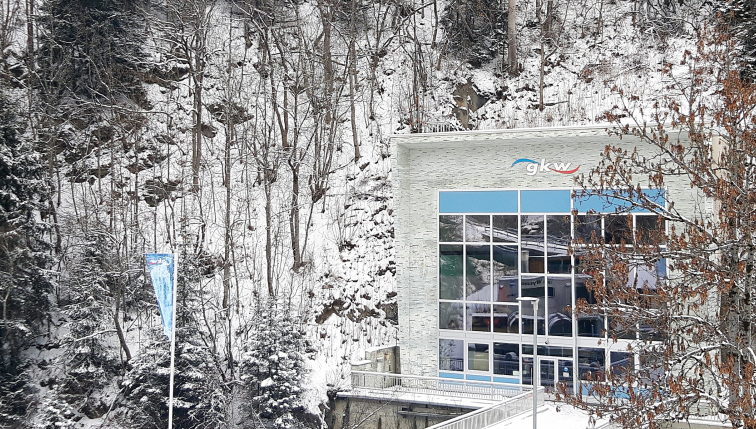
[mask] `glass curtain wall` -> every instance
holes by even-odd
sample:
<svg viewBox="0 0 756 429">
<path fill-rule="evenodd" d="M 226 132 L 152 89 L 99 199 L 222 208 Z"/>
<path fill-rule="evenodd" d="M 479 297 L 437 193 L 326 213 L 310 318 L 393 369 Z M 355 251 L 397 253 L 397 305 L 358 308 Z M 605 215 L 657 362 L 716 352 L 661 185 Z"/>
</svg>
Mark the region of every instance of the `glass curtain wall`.
<svg viewBox="0 0 756 429">
<path fill-rule="evenodd" d="M 665 225 L 654 215 L 644 213 L 614 214 L 615 209 L 609 205 L 607 214 L 593 212 L 572 201 L 571 190 L 524 191 L 500 191 L 516 197 L 500 207 L 490 204 L 476 204 L 476 197 L 494 198 L 496 191 L 476 192 L 451 192 L 461 202 L 456 206 L 440 199 L 441 209 L 438 218 L 438 268 L 439 370 L 475 374 L 488 373 L 497 381 L 532 383 L 532 333 L 535 328 L 541 341 L 549 340 L 555 346 L 539 348 L 539 356 L 547 356 L 553 364 L 545 363 L 541 370 L 552 381 L 566 382 L 570 388 L 574 381 L 594 382 L 603 380 L 607 371 L 621 371 L 635 364 L 635 356 L 613 345 L 610 357 L 608 337 L 615 336 L 621 340 L 656 339 L 658 334 L 631 321 L 609 319 L 599 312 L 575 316 L 572 310 L 580 299 L 595 305 L 596 299 L 590 287 L 590 277 L 583 271 L 581 263 L 584 245 L 591 243 L 631 246 L 634 240 L 646 240 Z M 660 260 L 655 265 L 639 264 L 628 271 L 627 282 L 652 291 L 666 276 L 666 261 Z M 534 318 L 531 305 L 519 305 L 518 297 L 536 297 L 540 299 L 538 314 Z"/>
</svg>

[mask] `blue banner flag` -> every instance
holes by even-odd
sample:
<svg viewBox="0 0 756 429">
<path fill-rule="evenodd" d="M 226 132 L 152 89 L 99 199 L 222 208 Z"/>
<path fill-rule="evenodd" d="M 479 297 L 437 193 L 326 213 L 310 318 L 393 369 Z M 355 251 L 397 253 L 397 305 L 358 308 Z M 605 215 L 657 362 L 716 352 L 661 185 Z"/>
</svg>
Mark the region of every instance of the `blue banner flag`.
<svg viewBox="0 0 756 429">
<path fill-rule="evenodd" d="M 175 263 L 173 254 L 146 254 L 146 261 L 150 274 L 153 286 L 156 294 L 164 329 L 164 333 L 170 340 L 172 337 L 174 304 L 173 300 L 174 276 L 174 265 Z"/>
</svg>

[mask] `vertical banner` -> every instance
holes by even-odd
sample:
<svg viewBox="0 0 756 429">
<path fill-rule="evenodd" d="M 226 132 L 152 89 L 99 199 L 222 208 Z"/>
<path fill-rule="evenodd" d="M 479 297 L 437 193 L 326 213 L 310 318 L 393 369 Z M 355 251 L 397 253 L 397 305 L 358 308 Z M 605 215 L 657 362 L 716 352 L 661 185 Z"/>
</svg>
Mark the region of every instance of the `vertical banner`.
<svg viewBox="0 0 756 429">
<path fill-rule="evenodd" d="M 146 261 L 159 306 L 165 335 L 172 340 L 174 313 L 174 266 L 175 262 L 173 254 L 146 254 Z"/>
</svg>

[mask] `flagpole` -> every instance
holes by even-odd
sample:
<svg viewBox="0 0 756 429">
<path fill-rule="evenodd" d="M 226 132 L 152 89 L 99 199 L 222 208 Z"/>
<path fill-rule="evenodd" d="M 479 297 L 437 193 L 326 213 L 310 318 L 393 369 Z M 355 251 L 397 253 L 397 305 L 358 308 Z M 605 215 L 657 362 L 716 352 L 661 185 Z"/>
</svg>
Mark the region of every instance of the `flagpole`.
<svg viewBox="0 0 756 429">
<path fill-rule="evenodd" d="M 173 429 L 173 411 L 174 389 L 174 378 L 175 356 L 176 323 L 177 303 L 177 290 L 178 282 L 177 276 L 178 254 L 173 253 L 173 305 L 172 318 L 171 341 L 170 353 L 171 353 L 170 366 L 169 399 L 168 429 Z"/>
</svg>

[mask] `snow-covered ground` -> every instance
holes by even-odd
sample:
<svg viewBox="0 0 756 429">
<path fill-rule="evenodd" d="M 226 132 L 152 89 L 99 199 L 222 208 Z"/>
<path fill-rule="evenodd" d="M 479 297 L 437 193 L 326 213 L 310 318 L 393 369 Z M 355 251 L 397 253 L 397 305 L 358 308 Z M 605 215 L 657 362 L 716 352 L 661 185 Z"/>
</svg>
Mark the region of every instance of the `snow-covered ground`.
<svg viewBox="0 0 756 429">
<path fill-rule="evenodd" d="M 536 416 L 536 420 L 538 427 L 548 429 L 577 429 L 610 428 L 608 419 L 593 419 L 585 412 L 568 405 L 547 401 L 544 407 L 542 407 Z M 490 427 L 489 429 L 533 429 L 533 417 L 532 412 L 528 412 L 514 418 Z"/>
</svg>

